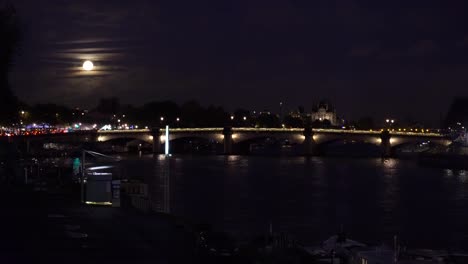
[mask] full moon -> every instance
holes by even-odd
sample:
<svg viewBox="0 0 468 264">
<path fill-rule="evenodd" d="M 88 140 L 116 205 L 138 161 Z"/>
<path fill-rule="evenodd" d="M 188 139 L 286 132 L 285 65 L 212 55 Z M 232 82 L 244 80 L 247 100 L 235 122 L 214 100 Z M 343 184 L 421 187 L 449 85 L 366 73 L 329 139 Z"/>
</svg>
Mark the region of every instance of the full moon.
<svg viewBox="0 0 468 264">
<path fill-rule="evenodd" d="M 83 66 L 83 69 L 87 71 L 91 71 L 94 67 L 93 63 L 90 61 L 88 60 L 84 62 L 82 68 Z"/>
</svg>

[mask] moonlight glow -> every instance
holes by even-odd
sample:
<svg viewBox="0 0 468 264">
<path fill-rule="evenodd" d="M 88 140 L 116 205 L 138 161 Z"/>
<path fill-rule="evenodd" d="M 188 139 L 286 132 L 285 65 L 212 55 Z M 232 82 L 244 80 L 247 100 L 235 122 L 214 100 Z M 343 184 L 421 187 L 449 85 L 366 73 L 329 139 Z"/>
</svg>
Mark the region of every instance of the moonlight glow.
<svg viewBox="0 0 468 264">
<path fill-rule="evenodd" d="M 91 71 L 94 67 L 93 63 L 90 61 L 88 60 L 84 62 L 82 68 L 83 66 L 83 69 L 87 71 Z"/>
</svg>

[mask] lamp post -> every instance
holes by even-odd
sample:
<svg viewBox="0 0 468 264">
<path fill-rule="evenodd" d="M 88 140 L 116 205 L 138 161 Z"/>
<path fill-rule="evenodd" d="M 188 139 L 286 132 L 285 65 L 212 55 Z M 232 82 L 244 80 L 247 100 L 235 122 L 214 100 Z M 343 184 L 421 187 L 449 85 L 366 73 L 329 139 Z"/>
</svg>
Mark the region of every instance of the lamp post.
<svg viewBox="0 0 468 264">
<path fill-rule="evenodd" d="M 25 116 L 25 111 L 23 110 L 21 110 L 20 114 L 21 114 L 20 118 L 20 122 L 21 128 L 24 122 Z"/>
<path fill-rule="evenodd" d="M 388 117 L 385 121 L 387 129 L 389 129 L 392 125 L 393 127 L 393 125 L 395 121 L 394 119 L 388 119 Z"/>
<path fill-rule="evenodd" d="M 279 116 L 280 114 L 280 122 L 283 122 L 283 110 L 282 112 L 283 106 L 283 102 L 280 102 L 279 105 L 280 111 Z"/>
</svg>

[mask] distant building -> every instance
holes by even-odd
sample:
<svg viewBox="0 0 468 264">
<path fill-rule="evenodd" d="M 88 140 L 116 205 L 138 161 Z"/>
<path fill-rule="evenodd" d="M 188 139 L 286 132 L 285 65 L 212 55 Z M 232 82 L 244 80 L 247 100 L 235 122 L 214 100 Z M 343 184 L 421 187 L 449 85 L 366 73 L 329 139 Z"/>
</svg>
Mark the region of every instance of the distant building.
<svg viewBox="0 0 468 264">
<path fill-rule="evenodd" d="M 311 115 L 311 121 L 314 122 L 318 121 L 322 122 L 328 120 L 332 126 L 334 126 L 338 125 L 336 112 L 332 105 L 329 102 L 325 101 L 320 101 L 313 109 Z"/>
</svg>

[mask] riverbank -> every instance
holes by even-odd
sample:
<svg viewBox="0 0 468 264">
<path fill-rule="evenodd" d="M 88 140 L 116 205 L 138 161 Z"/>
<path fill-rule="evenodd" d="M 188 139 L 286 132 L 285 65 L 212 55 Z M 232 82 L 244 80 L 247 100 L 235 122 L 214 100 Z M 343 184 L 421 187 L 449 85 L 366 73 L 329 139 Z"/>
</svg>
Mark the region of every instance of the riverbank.
<svg viewBox="0 0 468 264">
<path fill-rule="evenodd" d="M 193 263 L 193 239 L 190 233 L 179 226 L 169 217 L 153 214 L 143 214 L 133 210 L 125 210 L 121 208 L 82 206 L 66 196 L 35 192 L 28 188 L 16 188 L 7 190 L 3 188 L 1 196 L 2 220 L 2 235 L 0 263 L 99 263 Z"/>
</svg>

